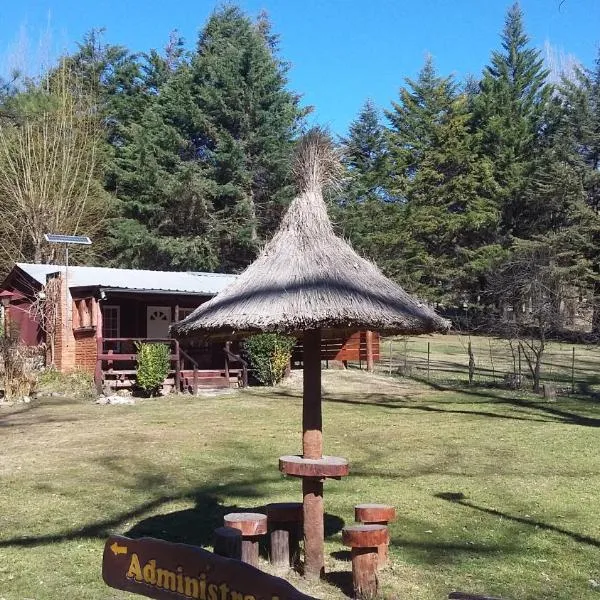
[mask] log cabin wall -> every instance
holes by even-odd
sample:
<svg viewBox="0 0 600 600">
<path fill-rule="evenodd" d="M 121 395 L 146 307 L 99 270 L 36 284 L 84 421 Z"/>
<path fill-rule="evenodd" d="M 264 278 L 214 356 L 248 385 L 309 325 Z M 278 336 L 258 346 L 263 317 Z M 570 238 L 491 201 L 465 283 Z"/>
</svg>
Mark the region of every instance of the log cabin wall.
<svg viewBox="0 0 600 600">
<path fill-rule="evenodd" d="M 321 343 L 321 359 L 327 361 L 336 361 L 367 362 L 368 357 L 367 348 L 367 332 L 365 331 L 351 333 L 337 332 L 331 332 L 323 336 Z M 380 359 L 380 335 L 375 331 L 372 336 L 373 360 L 376 361 Z M 292 365 L 298 365 L 302 364 L 302 342 L 300 339 L 294 348 L 292 356 Z"/>
</svg>

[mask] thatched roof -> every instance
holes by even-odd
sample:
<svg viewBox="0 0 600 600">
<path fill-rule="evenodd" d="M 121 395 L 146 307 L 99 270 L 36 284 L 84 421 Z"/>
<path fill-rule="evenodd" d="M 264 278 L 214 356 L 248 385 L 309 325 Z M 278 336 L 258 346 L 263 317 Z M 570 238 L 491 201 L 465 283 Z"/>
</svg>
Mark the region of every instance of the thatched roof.
<svg viewBox="0 0 600 600">
<path fill-rule="evenodd" d="M 258 257 L 233 283 L 182 321 L 172 326 L 172 334 L 183 337 L 240 336 L 248 333 L 263 332 L 293 333 L 311 329 L 365 329 L 393 333 L 423 333 L 448 330 L 450 323 L 440 317 L 428 306 L 407 294 L 402 288 L 385 277 L 375 265 L 361 257 L 346 242 L 335 235 L 322 195 L 322 187 L 332 170 L 332 150 L 321 132 L 308 133 L 300 144 L 297 169 L 302 191 L 292 202 L 277 232 Z"/>
</svg>

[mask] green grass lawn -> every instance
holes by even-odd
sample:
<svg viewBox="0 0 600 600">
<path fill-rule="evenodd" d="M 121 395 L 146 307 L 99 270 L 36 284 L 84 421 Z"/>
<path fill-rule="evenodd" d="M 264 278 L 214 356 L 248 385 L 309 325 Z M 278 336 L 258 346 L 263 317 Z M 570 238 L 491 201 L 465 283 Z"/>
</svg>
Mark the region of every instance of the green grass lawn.
<svg viewBox="0 0 600 600">
<path fill-rule="evenodd" d="M 381 358 L 377 368 L 384 373 L 409 372 L 413 377 L 440 382 L 468 383 L 468 342 L 471 341 L 475 364 L 474 382 L 480 385 L 502 384 L 504 377 L 511 373 L 519 373 L 519 355 L 516 342 L 511 346 L 507 340 L 488 336 L 463 335 L 454 333 L 449 335 L 426 335 L 404 338 L 400 337 L 383 339 L 380 346 Z M 541 383 L 551 383 L 562 392 L 600 396 L 600 352 L 597 344 L 578 344 L 550 341 L 546 346 L 542 361 Z M 520 355 L 520 374 L 526 379 L 523 387 L 531 387 L 531 374 L 524 355 Z"/>
<path fill-rule="evenodd" d="M 399 516 L 391 528 L 391 565 L 382 575 L 382 594 L 390 598 L 443 600 L 451 590 L 483 592 L 517 600 L 600 598 L 593 581 L 600 583 L 600 459 L 598 451 L 600 405 L 589 399 L 570 398 L 547 404 L 528 394 L 516 395 L 483 388 L 460 391 L 434 389 L 420 383 L 357 372 L 341 373 L 325 372 L 324 432 L 326 453 L 347 457 L 352 465 L 350 477 L 324 485 L 327 516 L 327 582 L 309 585 L 295 575 L 289 578 L 296 586 L 322 599 L 342 598 L 350 577 L 348 554 L 341 544 L 340 526 L 353 520 L 353 505 L 364 501 L 395 504 Z M 176 397 L 142 401 L 134 406 L 103 406 L 52 399 L 34 405 L 0 409 L 1 458 L 0 465 L 0 598 L 5 600 L 46 599 L 123 599 L 133 596 L 104 587 L 100 575 L 103 542 L 110 533 L 144 535 L 210 546 L 212 529 L 221 524 L 223 513 L 242 507 L 259 507 L 271 501 L 300 500 L 300 481 L 279 475 L 277 457 L 300 450 L 301 401 L 297 384 L 274 390 L 251 389 L 219 397 Z"/>
</svg>

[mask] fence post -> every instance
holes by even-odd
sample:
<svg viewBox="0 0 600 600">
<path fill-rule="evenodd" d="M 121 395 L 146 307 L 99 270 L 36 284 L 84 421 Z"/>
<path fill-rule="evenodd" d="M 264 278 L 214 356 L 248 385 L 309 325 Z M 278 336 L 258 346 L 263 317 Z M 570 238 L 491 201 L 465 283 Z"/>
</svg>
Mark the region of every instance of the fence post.
<svg viewBox="0 0 600 600">
<path fill-rule="evenodd" d="M 427 379 L 429 382 L 430 376 L 430 343 L 428 340 L 427 345 Z"/>
<path fill-rule="evenodd" d="M 519 344 L 518 349 L 518 368 L 519 382 L 519 386 L 521 385 L 522 381 L 522 372 L 521 353 L 521 347 Z"/>
<path fill-rule="evenodd" d="M 572 350 L 572 358 L 571 379 L 571 393 L 574 394 L 575 392 L 575 348 L 573 345 Z"/>
<path fill-rule="evenodd" d="M 390 340 L 389 345 L 389 375 L 393 374 L 392 373 L 392 344 L 393 344 L 392 340 Z"/>
<path fill-rule="evenodd" d="M 490 358 L 492 370 L 492 382 L 495 383 L 495 370 L 494 366 L 492 348 L 491 339 L 488 339 L 489 344 L 489 348 Z"/>
</svg>

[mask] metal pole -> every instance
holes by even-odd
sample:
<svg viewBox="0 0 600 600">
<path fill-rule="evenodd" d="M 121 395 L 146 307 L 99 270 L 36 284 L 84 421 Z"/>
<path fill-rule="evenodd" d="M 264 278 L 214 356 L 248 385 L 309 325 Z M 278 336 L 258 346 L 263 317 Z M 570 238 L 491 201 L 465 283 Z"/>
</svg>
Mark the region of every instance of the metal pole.
<svg viewBox="0 0 600 600">
<path fill-rule="evenodd" d="M 65 328 L 65 345 L 67 349 L 69 346 L 69 316 L 70 312 L 69 299 L 68 271 L 69 263 L 69 251 L 68 246 L 69 245 L 65 244 L 65 314 L 64 318 Z"/>
</svg>

